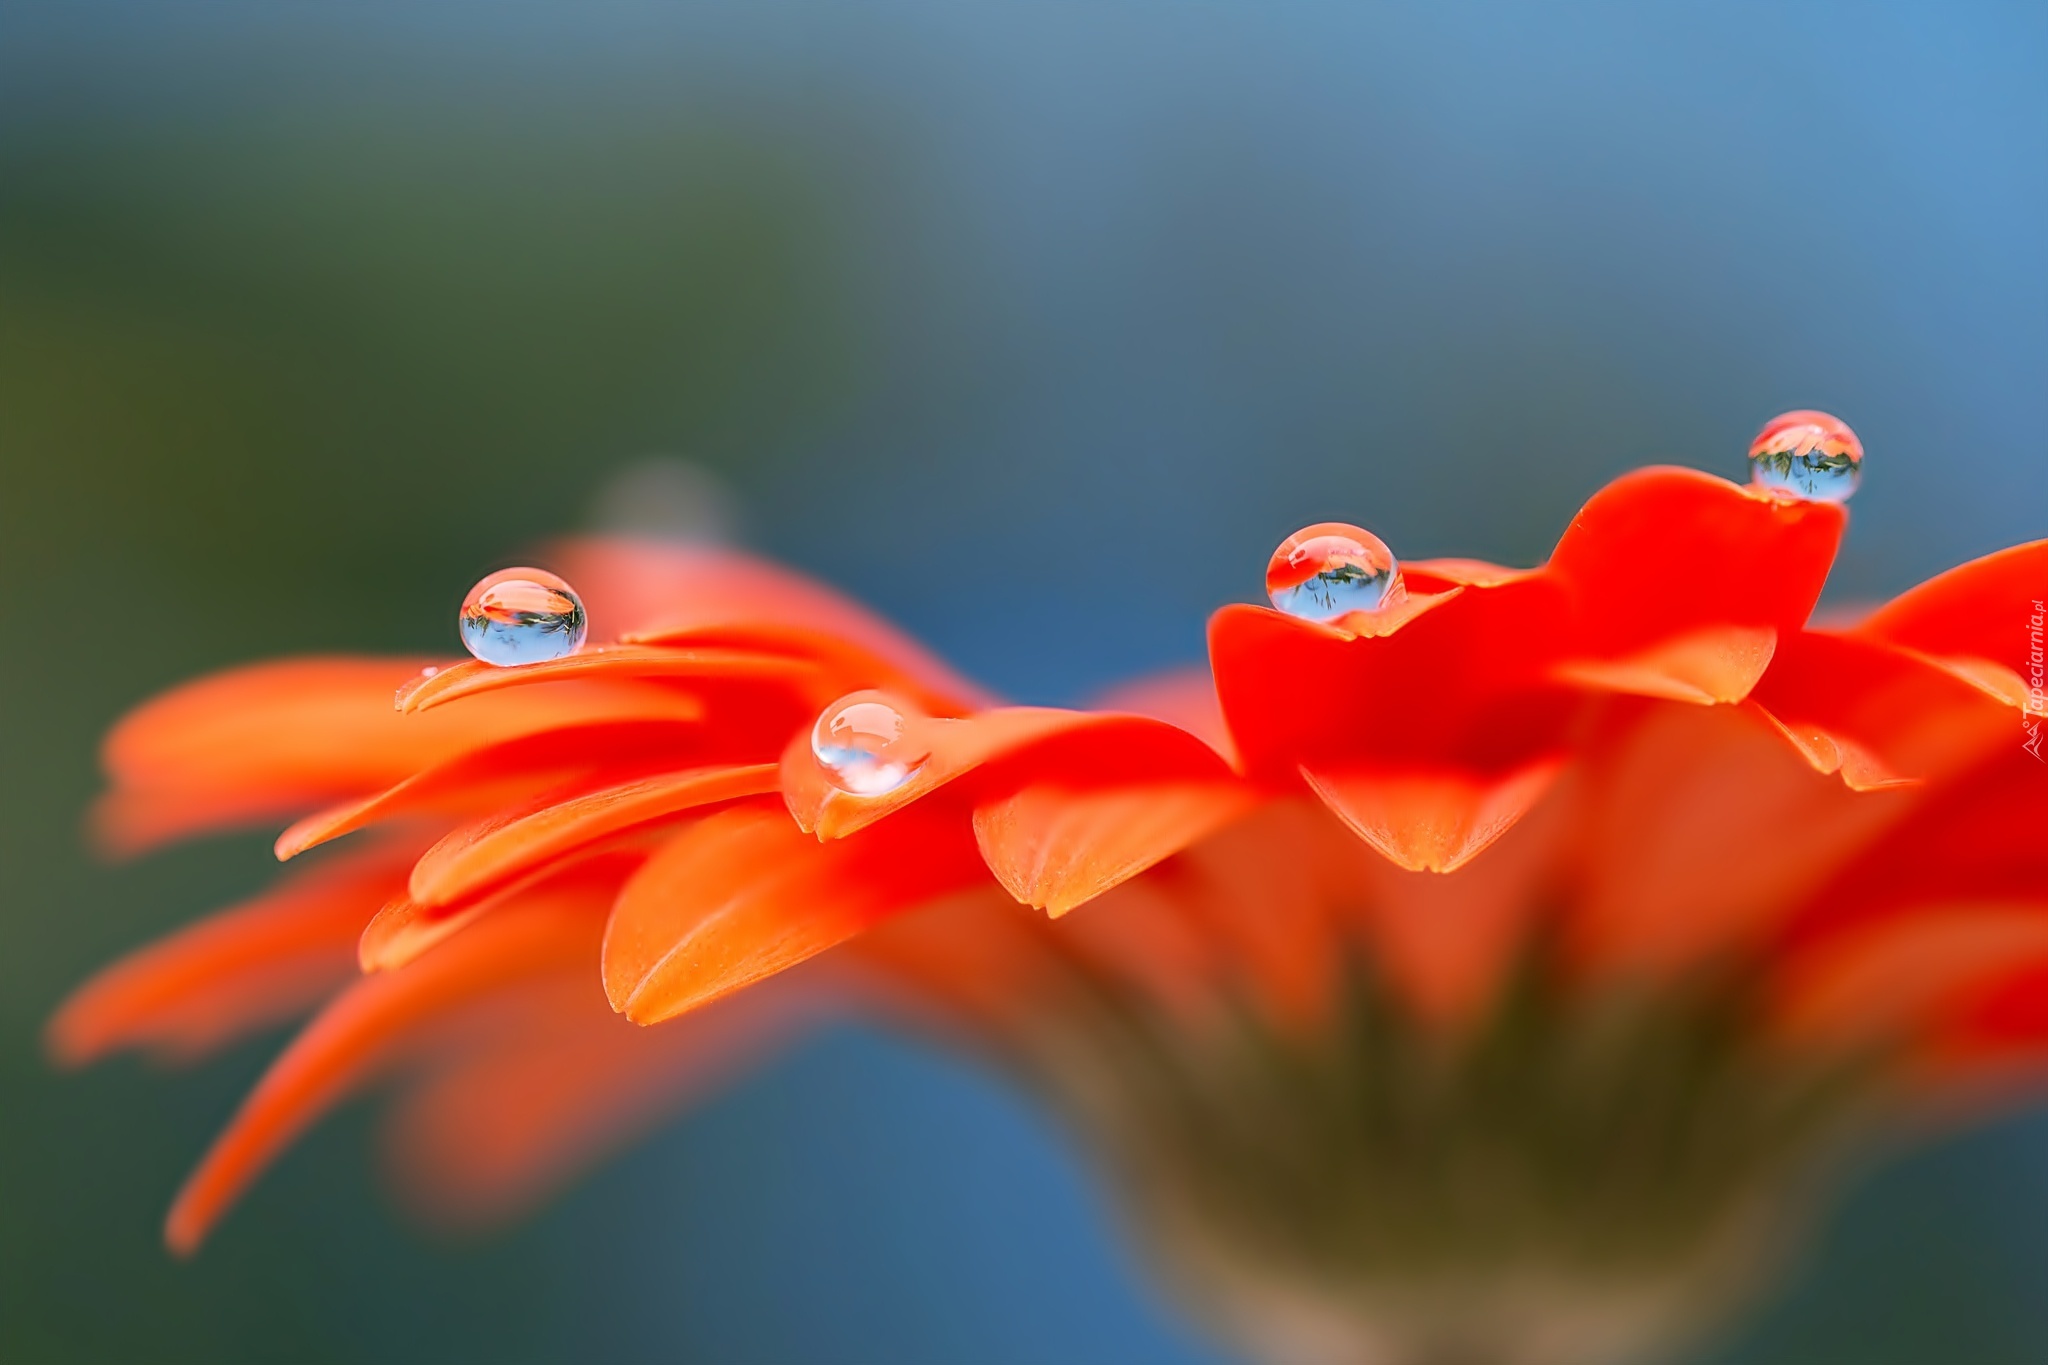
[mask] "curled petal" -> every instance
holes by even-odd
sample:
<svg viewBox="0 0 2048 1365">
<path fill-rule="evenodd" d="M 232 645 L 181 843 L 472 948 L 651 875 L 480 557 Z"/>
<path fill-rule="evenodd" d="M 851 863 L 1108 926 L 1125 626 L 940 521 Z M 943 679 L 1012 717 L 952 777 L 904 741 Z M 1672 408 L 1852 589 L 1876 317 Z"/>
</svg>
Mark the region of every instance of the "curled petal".
<svg viewBox="0 0 2048 1365">
<path fill-rule="evenodd" d="M 1198 841 L 1250 810 L 1259 798 L 1248 785 L 1232 780 L 1146 784 L 1077 792 L 1055 784 L 1036 784 L 976 807 L 973 820 L 978 846 L 990 870 L 1015 899 L 1058 917 Z"/>
<path fill-rule="evenodd" d="M 627 883 L 618 897 L 603 943 L 603 976 L 612 1006 L 637 1023 L 651 1024 L 704 1005 L 823 952 L 891 916 L 987 877 L 964 831 L 925 820 L 891 821 L 848 839 L 822 845 L 796 830 L 781 811 L 740 806 L 698 822 L 674 837 Z"/>
<path fill-rule="evenodd" d="M 1412 871 L 1451 872 L 1470 862 L 1517 823 L 1548 792 L 1563 764 L 1555 759 L 1530 764 L 1499 777 L 1452 771 L 1395 772 L 1353 769 L 1301 770 L 1309 786 L 1344 823 L 1397 866 Z"/>
<path fill-rule="evenodd" d="M 1778 635 L 1773 627 L 1716 626 L 1669 639 L 1625 657 L 1612 659 L 1574 658 L 1559 664 L 1552 676 L 1591 689 L 1706 705 L 1736 703 L 1747 697 L 1766 672 L 1775 651 Z"/>
<path fill-rule="evenodd" d="M 1241 760 L 1247 770 L 1287 781 L 1302 763 L 1395 767 L 1454 762 L 1484 770 L 1516 767 L 1557 746 L 1579 697 L 1545 675 L 1567 621 L 1560 589 L 1540 576 L 1526 576 L 1493 588 L 1469 588 L 1388 636 L 1352 638 L 1269 609 L 1238 605 L 1218 610 L 1209 623 L 1210 656 L 1218 694 Z"/>
<path fill-rule="evenodd" d="M 1654 467 L 1627 474 L 1609 484 L 1585 504 L 1555 548 L 1544 573 L 1566 587 L 1575 605 L 1574 657 L 1625 658 L 1656 644 L 1712 627 L 1735 626 L 1790 632 L 1804 625 L 1817 602 L 1845 526 L 1845 510 L 1835 503 L 1786 501 L 1760 497 L 1725 481 L 1691 469 Z"/>
</svg>

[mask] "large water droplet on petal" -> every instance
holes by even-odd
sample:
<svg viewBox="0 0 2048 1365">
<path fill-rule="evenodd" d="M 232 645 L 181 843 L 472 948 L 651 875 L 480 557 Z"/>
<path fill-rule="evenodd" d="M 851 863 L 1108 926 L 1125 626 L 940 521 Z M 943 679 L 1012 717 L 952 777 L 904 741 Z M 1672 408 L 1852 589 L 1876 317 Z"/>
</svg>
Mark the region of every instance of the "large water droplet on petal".
<svg viewBox="0 0 2048 1365">
<path fill-rule="evenodd" d="M 471 654 L 488 665 L 511 666 L 542 662 L 567 656 L 580 648 L 587 634 L 587 618 L 581 600 L 564 579 L 543 570 L 524 567 L 504 570 L 485 577 L 471 589 L 462 606 L 459 624 L 462 641 Z"/>
<path fill-rule="evenodd" d="M 1863 451 L 1859 440 L 1847 425 L 1824 411 L 1802 410 L 1784 413 L 1767 424 L 1753 442 L 1749 454 L 1753 488 L 1773 495 L 1813 501 L 1844 502 L 1856 491 L 1861 478 Z"/>
<path fill-rule="evenodd" d="M 1290 615 L 1318 622 L 1330 621 L 1354 611 L 1370 611 L 1402 601 L 1406 595 L 1398 565 L 1387 545 L 1367 530 L 1345 523 L 1322 523 L 1304 528 L 1282 542 L 1268 562 L 1266 589 L 1273 607 Z"/>
<path fill-rule="evenodd" d="M 851 694 L 826 708 L 815 724 L 811 740 L 813 756 L 829 782 L 841 791 L 862 796 L 882 795 L 904 785 L 930 755 L 917 730 L 921 716 L 913 708 L 881 692 L 865 691 Z"/>
</svg>

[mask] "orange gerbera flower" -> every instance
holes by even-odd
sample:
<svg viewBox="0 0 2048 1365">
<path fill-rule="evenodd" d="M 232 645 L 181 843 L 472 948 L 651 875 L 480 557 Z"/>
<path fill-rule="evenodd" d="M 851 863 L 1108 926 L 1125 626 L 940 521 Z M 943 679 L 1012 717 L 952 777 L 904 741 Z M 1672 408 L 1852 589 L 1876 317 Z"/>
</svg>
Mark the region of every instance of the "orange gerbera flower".
<svg viewBox="0 0 2048 1365">
<path fill-rule="evenodd" d="M 1280 547 L 1268 579 L 1276 607 L 1227 605 L 1210 622 L 1210 670 L 1139 682 L 1087 710 L 1003 706 L 856 604 L 787 571 L 731 552 L 600 540 L 561 547 L 562 580 L 491 578 L 464 618 L 478 661 L 307 659 L 231 670 L 149 702 L 111 734 L 98 831 L 120 853 L 232 825 L 287 818 L 280 859 L 353 835 L 270 892 L 142 950 L 81 987 L 51 1023 L 51 1047 L 68 1064 L 131 1046 L 181 1058 L 315 1009 L 176 1198 L 166 1237 L 188 1253 L 263 1166 L 337 1099 L 395 1076 L 392 1151 L 408 1189 L 441 1214 L 476 1217 L 514 1207 L 821 1010 L 872 1009 L 980 1050 L 1037 1090 L 1093 1139 L 1166 1265 L 1226 1333 L 1271 1359 L 1363 1359 L 1371 1349 L 1582 1362 L 1653 1341 L 1723 1298 L 1816 1159 L 1881 1112 L 1920 1112 L 1970 1082 L 2027 1075 L 2048 1047 L 2048 777 L 2036 750 L 2048 541 L 2010 549 L 1939 576 L 1850 626 L 1811 628 L 1863 452 L 1833 418 L 1795 413 L 1766 429 L 1751 489 L 1682 468 L 1638 470 L 1596 494 L 1539 569 L 1394 558 L 1357 527 L 1314 526 Z"/>
</svg>

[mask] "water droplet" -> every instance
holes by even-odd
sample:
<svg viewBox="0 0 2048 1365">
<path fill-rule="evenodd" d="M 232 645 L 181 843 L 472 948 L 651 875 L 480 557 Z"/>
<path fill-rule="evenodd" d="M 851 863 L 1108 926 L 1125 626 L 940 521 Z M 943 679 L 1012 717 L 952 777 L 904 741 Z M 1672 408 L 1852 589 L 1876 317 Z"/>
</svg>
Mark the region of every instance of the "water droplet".
<svg viewBox="0 0 2048 1365">
<path fill-rule="evenodd" d="M 917 711 L 881 692 L 863 691 L 846 696 L 823 711 L 812 733 L 812 754 L 830 783 L 841 791 L 862 796 L 882 795 L 904 785 L 930 755 L 916 732 Z"/>
<path fill-rule="evenodd" d="M 1824 411 L 1800 410 L 1783 414 L 1768 423 L 1753 442 L 1749 454 L 1753 488 L 1774 495 L 1814 501 L 1844 502 L 1857 490 L 1862 470 L 1863 451 L 1859 440 L 1847 425 Z"/>
<path fill-rule="evenodd" d="M 489 665 L 508 666 L 543 662 L 573 654 L 583 643 L 588 629 L 583 602 L 564 580 L 543 570 L 522 567 L 504 570 L 485 577 L 472 588 L 462 606 L 459 625 L 463 643 L 472 655 Z"/>
<path fill-rule="evenodd" d="M 1304 528 L 1282 542 L 1269 561 L 1265 583 L 1272 606 L 1288 615 L 1325 623 L 1354 611 L 1371 611 L 1403 601 L 1406 595 L 1398 565 L 1387 545 L 1367 530 L 1345 523 L 1321 523 Z"/>
</svg>

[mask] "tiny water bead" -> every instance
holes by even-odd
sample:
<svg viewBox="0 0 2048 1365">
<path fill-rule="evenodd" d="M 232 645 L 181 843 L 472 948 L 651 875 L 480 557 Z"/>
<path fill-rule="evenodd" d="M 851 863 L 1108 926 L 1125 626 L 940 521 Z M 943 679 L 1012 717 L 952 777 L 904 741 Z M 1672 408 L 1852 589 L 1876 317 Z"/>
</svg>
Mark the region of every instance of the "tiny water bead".
<svg viewBox="0 0 2048 1365">
<path fill-rule="evenodd" d="M 1295 617 L 1324 623 L 1355 611 L 1371 611 L 1400 602 L 1406 595 L 1398 565 L 1386 543 L 1364 529 L 1344 523 L 1321 523 L 1304 528 L 1282 542 L 1270 559 L 1266 574 L 1266 588 L 1273 607 Z"/>
<path fill-rule="evenodd" d="M 1844 502 L 1857 490 L 1862 470 L 1863 451 L 1860 441 L 1846 424 L 1824 411 L 1802 410 L 1784 413 L 1767 424 L 1752 443 L 1749 454 L 1753 487 L 1766 493 L 1811 501 Z"/>
<path fill-rule="evenodd" d="M 916 711 L 878 691 L 852 693 L 825 709 L 814 726 L 811 742 L 813 756 L 828 781 L 840 791 L 859 796 L 883 795 L 904 785 L 930 756 L 915 732 Z"/>
<path fill-rule="evenodd" d="M 548 661 L 572 654 L 584 643 L 588 620 L 581 600 L 565 580 L 543 570 L 522 566 L 487 575 L 470 590 L 461 608 L 459 627 L 463 644 L 476 659 L 495 666 L 514 666 Z"/>
</svg>

